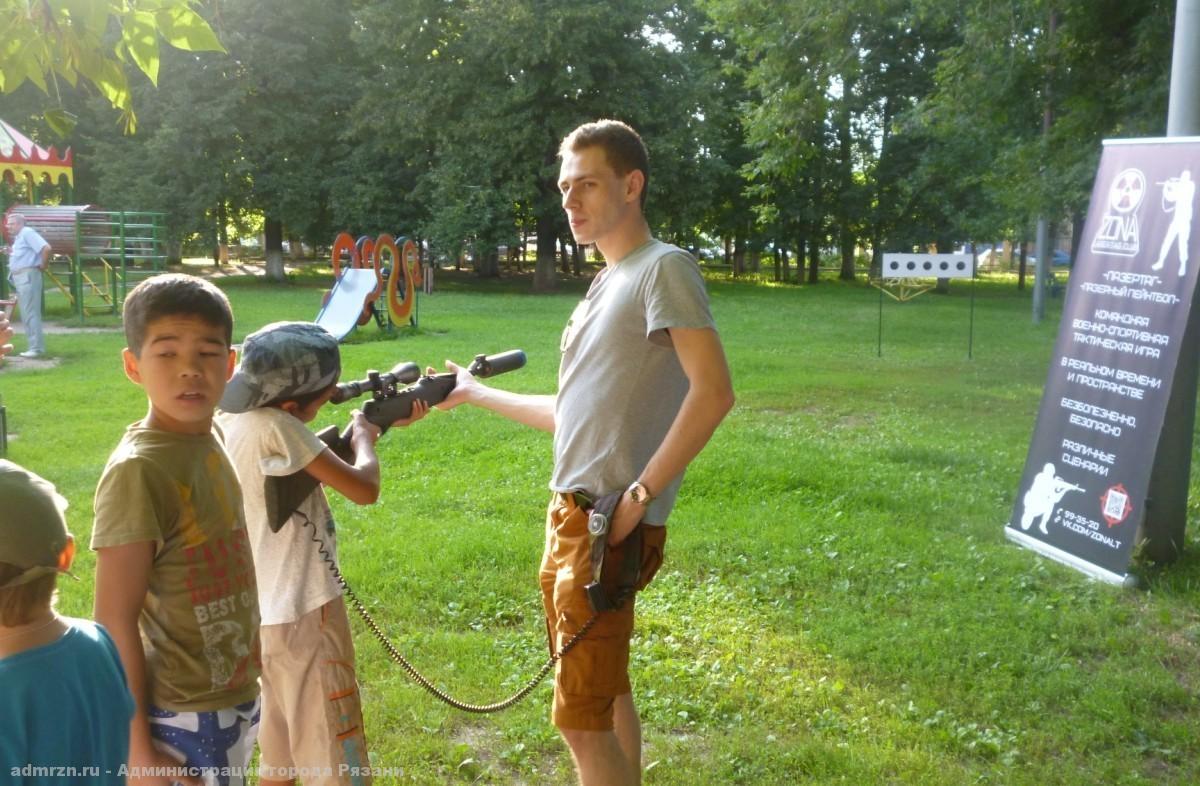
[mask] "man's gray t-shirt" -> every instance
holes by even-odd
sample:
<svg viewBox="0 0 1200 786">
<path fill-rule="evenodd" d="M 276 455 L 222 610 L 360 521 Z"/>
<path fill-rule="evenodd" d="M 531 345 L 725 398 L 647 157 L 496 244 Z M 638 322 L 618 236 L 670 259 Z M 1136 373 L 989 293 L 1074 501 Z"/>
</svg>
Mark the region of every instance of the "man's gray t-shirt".
<svg viewBox="0 0 1200 786">
<path fill-rule="evenodd" d="M 699 268 L 692 256 L 674 246 L 653 239 L 598 274 L 584 300 L 579 303 L 563 331 L 555 417 L 553 491 L 582 490 L 599 495 L 628 487 L 639 475 L 667 433 L 689 388 L 666 329 L 715 327 Z M 677 478 L 666 489 L 650 489 L 656 495 L 645 516 L 646 523 L 665 524 L 683 477 Z"/>
</svg>

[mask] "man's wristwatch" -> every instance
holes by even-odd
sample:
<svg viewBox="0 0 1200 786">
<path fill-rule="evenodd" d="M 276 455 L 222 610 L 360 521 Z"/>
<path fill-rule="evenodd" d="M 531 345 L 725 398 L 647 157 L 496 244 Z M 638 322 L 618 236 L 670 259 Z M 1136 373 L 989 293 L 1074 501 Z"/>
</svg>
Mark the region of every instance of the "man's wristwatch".
<svg viewBox="0 0 1200 786">
<path fill-rule="evenodd" d="M 630 499 L 637 504 L 648 505 L 654 498 L 645 485 L 640 481 L 634 481 L 627 489 Z"/>
</svg>

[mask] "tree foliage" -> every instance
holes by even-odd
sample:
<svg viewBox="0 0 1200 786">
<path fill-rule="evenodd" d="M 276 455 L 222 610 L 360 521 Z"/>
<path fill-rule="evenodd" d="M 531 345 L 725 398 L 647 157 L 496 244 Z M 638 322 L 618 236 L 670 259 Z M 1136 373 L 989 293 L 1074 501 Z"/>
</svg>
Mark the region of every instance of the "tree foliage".
<svg viewBox="0 0 1200 786">
<path fill-rule="evenodd" d="M 540 0 L 359 0 L 341 4 L 312 0 L 116 0 L 0 1 L 0 24 L 15 32 L 0 47 L 6 105 L 24 113 L 29 91 L 11 92 L 22 83 L 58 92 L 58 103 L 84 120 L 70 139 L 78 154 L 79 192 L 115 207 L 167 209 L 173 238 L 213 246 L 227 228 L 259 222 L 267 228 L 272 273 L 283 277 L 278 245 L 284 236 L 327 244 L 335 232 L 419 234 L 447 257 L 469 251 L 481 275 L 499 273 L 496 248 L 538 238 L 535 287 L 553 286 L 557 252 L 571 243 L 556 187 L 558 141 L 577 124 L 606 116 L 628 121 L 643 133 L 652 158 L 647 217 L 658 236 L 691 248 L 723 246 L 736 274 L 764 253 L 797 259 L 796 278 L 815 281 L 819 263 L 835 261 L 845 278 L 856 275 L 862 254 L 979 240 L 1022 239 L 1039 214 L 1060 222 L 1082 214 L 1103 137 L 1161 134 L 1165 114 L 1171 32 L 1171 0 L 807 0 L 618 0 L 603 4 L 570 4 Z M 136 103 L 142 120 L 136 142 L 116 132 L 103 116 L 115 105 L 130 117 Z M 89 81 L 100 88 L 90 102 L 76 88 Z"/>
<path fill-rule="evenodd" d="M 74 88 L 81 80 L 96 89 L 121 115 L 128 133 L 137 128 L 127 70 L 131 63 L 153 83 L 157 83 L 160 64 L 160 40 L 177 49 L 192 51 L 222 51 L 222 47 L 209 25 L 193 8 L 190 0 L 0 0 L 0 92 L 12 93 L 28 80 L 49 95 L 52 90 L 60 108 L 47 112 L 47 121 L 63 135 L 71 129 L 70 115 L 63 111 L 59 77 Z"/>
<path fill-rule="evenodd" d="M 693 54 L 692 43 L 709 34 L 687 9 L 650 0 L 624 0 L 603 4 L 566 4 L 534 0 L 453 3 L 419 0 L 399 6 L 386 2 L 365 3 L 362 9 L 362 43 L 380 59 L 380 71 L 364 98 L 386 125 L 396 129 L 397 145 L 405 145 L 425 166 L 413 186 L 430 213 L 423 229 L 439 247 L 452 248 L 465 241 L 483 250 L 516 240 L 518 215 L 532 214 L 538 239 L 538 283 L 551 286 L 556 241 L 566 234 L 557 191 L 557 146 L 562 136 L 580 123 L 603 117 L 622 118 L 642 131 L 654 162 L 649 215 L 658 224 L 691 234 L 705 211 L 704 201 L 695 199 L 696 191 L 716 182 L 710 175 L 721 167 L 711 153 L 718 141 L 704 120 L 713 114 L 711 80 L 720 63 Z"/>
</svg>

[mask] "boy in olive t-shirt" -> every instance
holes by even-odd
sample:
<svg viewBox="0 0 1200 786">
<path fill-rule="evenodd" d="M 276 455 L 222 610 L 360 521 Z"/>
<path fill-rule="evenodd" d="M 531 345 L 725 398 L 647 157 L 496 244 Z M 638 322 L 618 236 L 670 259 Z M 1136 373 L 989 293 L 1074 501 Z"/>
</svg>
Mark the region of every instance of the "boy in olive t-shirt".
<svg viewBox="0 0 1200 786">
<path fill-rule="evenodd" d="M 129 294 L 123 310 L 128 347 L 123 351 L 125 375 L 145 389 L 150 404 L 146 417 L 130 426 L 107 463 L 96 492 L 92 548 L 97 551 L 95 618 L 108 628 L 118 648 L 137 706 L 130 733 L 129 773 L 133 779 L 150 772 L 148 783 L 241 784 L 252 754 L 258 721 L 259 617 L 256 582 L 237 478 L 211 418 L 234 368 L 231 310 L 224 294 L 203 279 L 170 273 L 145 280 Z"/>
</svg>

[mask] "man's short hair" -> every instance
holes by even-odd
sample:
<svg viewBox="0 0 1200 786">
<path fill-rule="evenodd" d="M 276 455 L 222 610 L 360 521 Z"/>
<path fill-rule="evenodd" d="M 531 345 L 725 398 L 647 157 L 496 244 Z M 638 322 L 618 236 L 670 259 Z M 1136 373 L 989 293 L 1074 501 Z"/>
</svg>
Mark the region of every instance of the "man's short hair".
<svg viewBox="0 0 1200 786">
<path fill-rule="evenodd" d="M 640 199 L 641 207 L 645 206 L 650 176 L 647 150 L 639 134 L 627 124 L 619 120 L 603 119 L 579 126 L 562 140 L 558 154 L 560 158 L 567 152 L 576 152 L 591 147 L 603 148 L 608 163 L 618 175 L 623 176 L 634 170 L 642 171 L 644 178 Z"/>
<path fill-rule="evenodd" d="M 190 316 L 222 329 L 227 347 L 232 345 L 233 315 L 228 299 L 222 291 L 208 281 L 191 275 L 170 273 L 154 276 L 138 284 L 125 298 L 123 318 L 127 346 L 135 356 L 139 356 L 150 324 L 163 317 Z"/>
</svg>

